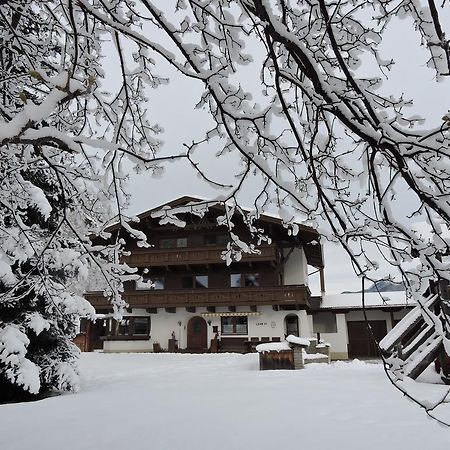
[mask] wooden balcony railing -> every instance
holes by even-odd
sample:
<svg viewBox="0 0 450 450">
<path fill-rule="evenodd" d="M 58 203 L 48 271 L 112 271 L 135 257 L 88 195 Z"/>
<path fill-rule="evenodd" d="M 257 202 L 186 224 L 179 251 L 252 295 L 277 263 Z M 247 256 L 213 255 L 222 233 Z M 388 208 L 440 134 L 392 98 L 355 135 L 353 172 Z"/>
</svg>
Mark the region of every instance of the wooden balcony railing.
<svg viewBox="0 0 450 450">
<path fill-rule="evenodd" d="M 193 248 L 185 247 L 187 248 L 163 249 L 157 249 L 135 250 L 131 255 L 123 257 L 123 261 L 131 266 L 138 267 L 150 267 L 170 265 L 208 264 L 225 262 L 220 258 L 224 247 L 207 247 Z M 242 253 L 242 257 L 241 261 L 276 261 L 277 257 L 276 246 L 263 246 L 259 248 L 261 254 L 248 254 Z"/>
<path fill-rule="evenodd" d="M 288 286 L 226 288 L 216 289 L 210 288 L 204 289 L 158 290 L 129 291 L 124 294 L 124 298 L 131 307 L 156 308 L 206 306 L 240 306 L 263 305 L 309 305 L 310 293 L 309 288 L 304 285 L 292 285 Z M 84 295 L 95 308 L 105 308 L 110 306 L 107 299 L 100 292 L 92 292 Z"/>
</svg>

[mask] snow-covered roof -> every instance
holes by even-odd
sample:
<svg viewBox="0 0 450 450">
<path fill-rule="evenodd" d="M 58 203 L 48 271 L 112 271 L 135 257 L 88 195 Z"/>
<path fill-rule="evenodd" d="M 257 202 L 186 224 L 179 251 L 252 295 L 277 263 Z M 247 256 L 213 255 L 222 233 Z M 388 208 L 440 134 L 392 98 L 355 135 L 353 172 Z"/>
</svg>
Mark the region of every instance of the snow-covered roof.
<svg viewBox="0 0 450 450">
<path fill-rule="evenodd" d="M 414 306 L 417 303 L 412 299 L 407 297 L 405 291 L 392 291 L 394 292 L 372 293 L 365 293 L 364 298 L 366 308 L 381 308 Z M 345 294 L 323 294 L 320 309 L 362 309 L 362 293 L 347 293 Z"/>
</svg>

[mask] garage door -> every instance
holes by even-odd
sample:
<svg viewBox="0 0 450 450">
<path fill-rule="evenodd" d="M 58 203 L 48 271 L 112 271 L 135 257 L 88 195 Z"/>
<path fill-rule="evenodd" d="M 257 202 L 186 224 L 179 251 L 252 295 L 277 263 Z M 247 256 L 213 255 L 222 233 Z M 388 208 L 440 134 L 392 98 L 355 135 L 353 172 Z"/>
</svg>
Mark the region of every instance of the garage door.
<svg viewBox="0 0 450 450">
<path fill-rule="evenodd" d="M 367 323 L 364 321 L 347 322 L 349 344 L 348 345 L 348 352 L 349 358 L 364 357 L 378 357 L 379 355 L 377 348 L 370 333 L 367 328 Z M 374 337 L 379 342 L 387 333 L 386 321 L 382 320 L 376 321 L 369 321 Z"/>
</svg>

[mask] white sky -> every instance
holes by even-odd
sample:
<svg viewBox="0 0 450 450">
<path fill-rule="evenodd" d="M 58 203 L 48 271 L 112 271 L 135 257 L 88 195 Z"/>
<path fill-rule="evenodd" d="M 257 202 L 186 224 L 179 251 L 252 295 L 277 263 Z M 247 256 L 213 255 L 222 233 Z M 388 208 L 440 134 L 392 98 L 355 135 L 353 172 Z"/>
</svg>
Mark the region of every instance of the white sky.
<svg viewBox="0 0 450 450">
<path fill-rule="evenodd" d="M 438 84 L 434 81 L 434 72 L 425 66 L 428 55 L 424 47 L 419 48 L 420 40 L 418 34 L 413 30 L 411 21 L 406 20 L 392 21 L 385 36 L 384 59 L 394 57 L 396 64 L 390 75 L 389 81 L 384 82 L 382 92 L 402 93 L 415 101 L 410 113 L 424 116 L 433 124 L 439 123 L 440 119 L 450 108 L 450 81 Z M 158 74 L 172 78 L 170 83 L 150 92 L 148 108 L 151 122 L 157 122 L 165 131 L 160 137 L 164 140 L 163 153 L 177 154 L 183 152 L 183 144 L 202 138 L 202 133 L 212 123 L 207 111 L 194 110 L 194 106 L 198 100 L 203 90 L 200 82 L 178 76 L 164 64 Z M 154 179 L 148 174 L 130 176 L 130 191 L 132 195 L 130 210 L 132 214 L 141 212 L 183 195 L 190 195 L 211 198 L 221 193 L 199 180 L 201 179 L 181 162 L 169 164 L 162 179 Z M 324 243 L 326 285 L 328 293 L 332 294 L 347 290 L 360 290 L 361 282 L 354 274 L 347 256 L 344 251 L 333 244 Z M 210 143 L 195 154 L 202 168 L 206 169 L 209 176 L 222 181 L 233 179 L 232 174 L 237 170 L 236 166 L 237 158 L 233 155 L 216 159 L 215 154 L 220 148 L 218 143 Z M 251 203 L 252 193 L 256 192 L 257 184 L 246 189 L 247 205 Z M 390 274 L 397 275 L 381 262 L 380 277 Z M 318 276 L 311 278 L 313 291 L 318 294 Z M 363 74 L 371 72 L 372 68 L 363 64 L 359 73 Z M 407 192 L 398 206 L 408 208 Z M 259 73 L 248 73 L 248 77 L 259 77 Z M 109 69 L 115 71 L 114 62 L 112 61 Z"/>
</svg>

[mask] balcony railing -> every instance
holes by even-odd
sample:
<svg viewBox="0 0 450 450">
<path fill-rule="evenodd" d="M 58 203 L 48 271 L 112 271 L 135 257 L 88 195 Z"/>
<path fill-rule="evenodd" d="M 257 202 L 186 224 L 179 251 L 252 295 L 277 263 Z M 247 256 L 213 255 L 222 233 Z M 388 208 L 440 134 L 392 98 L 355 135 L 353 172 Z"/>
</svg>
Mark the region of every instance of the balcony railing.
<svg viewBox="0 0 450 450">
<path fill-rule="evenodd" d="M 304 285 L 291 285 L 289 286 L 261 287 L 224 288 L 218 289 L 210 288 L 204 289 L 158 290 L 129 291 L 124 294 L 124 298 L 131 307 L 154 308 L 208 306 L 241 306 L 264 305 L 309 305 L 310 293 L 309 288 Z M 110 306 L 107 299 L 99 292 L 86 293 L 86 297 L 95 308 L 105 308 Z"/>
<path fill-rule="evenodd" d="M 185 248 L 135 250 L 131 255 L 123 257 L 123 261 L 131 266 L 138 267 L 150 267 L 170 265 L 210 264 L 225 262 L 220 258 L 224 247 L 209 247 L 191 248 L 187 247 Z M 275 246 L 261 246 L 259 254 L 248 254 L 242 253 L 242 257 L 241 261 L 245 262 L 249 261 L 253 262 L 258 261 L 276 261 L 277 255 Z"/>
</svg>

